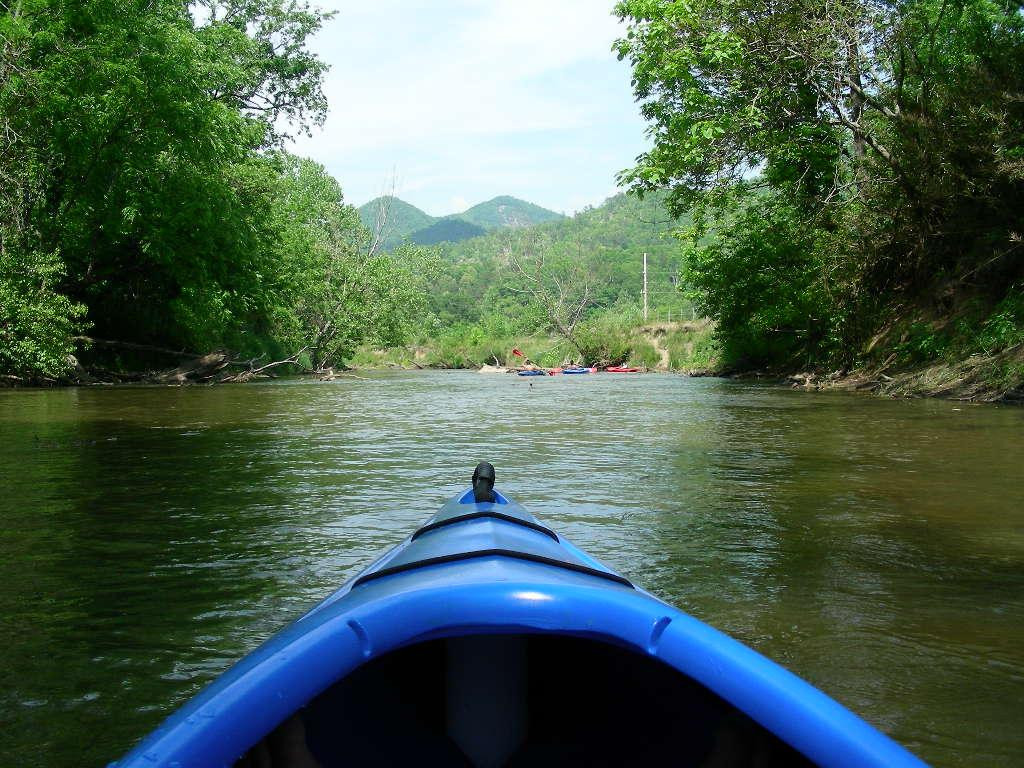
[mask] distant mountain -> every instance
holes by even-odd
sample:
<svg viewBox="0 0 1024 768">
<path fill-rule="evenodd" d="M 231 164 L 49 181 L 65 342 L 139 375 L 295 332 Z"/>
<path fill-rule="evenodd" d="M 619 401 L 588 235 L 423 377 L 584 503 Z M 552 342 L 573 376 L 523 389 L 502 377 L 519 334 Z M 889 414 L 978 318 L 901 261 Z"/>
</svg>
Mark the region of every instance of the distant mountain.
<svg viewBox="0 0 1024 768">
<path fill-rule="evenodd" d="M 443 217 L 434 217 L 396 197 L 379 197 L 359 207 L 358 212 L 364 225 L 373 232 L 382 202 L 390 203 L 383 241 L 383 250 L 390 251 L 407 239 L 414 243 L 426 245 L 444 242 L 458 242 L 479 236 L 491 231 L 508 228 L 521 228 L 565 218 L 562 215 L 525 201 L 509 196 L 501 196 L 476 205 L 463 212 Z"/>
<path fill-rule="evenodd" d="M 383 240 L 383 250 L 389 251 L 401 244 L 403 240 L 417 231 L 431 226 L 437 219 L 414 206 L 396 197 L 385 196 L 376 198 L 359 207 L 358 212 L 363 223 L 371 232 L 375 231 L 378 213 L 382 204 L 389 204 Z"/>
<path fill-rule="evenodd" d="M 501 196 L 479 204 L 456 216 L 489 231 L 502 228 L 517 228 L 531 226 L 548 221 L 564 218 L 562 215 L 528 202 L 509 196 Z"/>
<path fill-rule="evenodd" d="M 447 217 L 438 220 L 429 226 L 414 232 L 410 235 L 410 240 L 416 244 L 429 245 L 445 242 L 458 242 L 483 235 L 488 232 L 482 227 L 457 217 Z"/>
</svg>

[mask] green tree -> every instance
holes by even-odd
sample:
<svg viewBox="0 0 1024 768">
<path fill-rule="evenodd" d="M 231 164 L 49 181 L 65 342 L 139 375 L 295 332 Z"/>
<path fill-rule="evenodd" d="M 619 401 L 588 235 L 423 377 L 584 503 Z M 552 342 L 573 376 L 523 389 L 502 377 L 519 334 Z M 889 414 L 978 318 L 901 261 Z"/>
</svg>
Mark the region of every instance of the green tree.
<svg viewBox="0 0 1024 768">
<path fill-rule="evenodd" d="M 31 379 L 57 376 L 69 367 L 69 357 L 74 349 L 73 336 L 80 327 L 85 308 L 57 292 L 54 287 L 64 276 L 64 267 L 57 254 L 42 254 L 21 249 L 0 247 L 0 370 L 15 376 Z"/>
<path fill-rule="evenodd" d="M 838 334 L 848 359 L 858 341 L 872 331 L 885 304 L 932 295 L 967 276 L 997 295 L 1022 274 L 1016 253 L 1017 212 L 1024 201 L 1024 107 L 1014 95 L 1024 89 L 1024 20 L 1019 3 L 996 0 L 921 0 L 889 5 L 853 0 L 776 3 L 648 0 L 623 0 L 616 11 L 630 26 L 616 50 L 633 65 L 635 89 L 654 144 L 622 178 L 641 191 L 668 188 L 671 209 L 703 208 L 714 232 L 727 234 L 720 249 L 702 248 L 691 270 L 707 311 L 731 334 L 747 325 L 747 341 L 776 323 L 765 323 L 755 302 L 741 302 L 747 314 L 739 317 L 730 302 L 741 292 L 756 230 L 768 236 L 760 260 L 779 296 L 757 295 L 780 310 L 798 295 L 820 317 L 804 336 L 806 351 L 820 355 L 821 339 Z M 790 231 L 803 254 L 798 259 L 770 233 Z M 753 209 L 775 219 L 751 230 Z M 772 192 L 758 203 L 756 184 Z"/>
<path fill-rule="evenodd" d="M 689 244 L 684 248 L 683 284 L 687 286 L 695 305 L 703 315 L 716 318 L 725 358 L 734 365 L 757 366 L 773 363 L 803 365 L 833 357 L 841 343 L 840 313 L 821 284 L 827 233 L 806 225 L 802 211 L 781 195 L 774 193 L 748 196 L 713 239 Z"/>
<path fill-rule="evenodd" d="M 0 17 L 0 373 L 33 379 L 58 375 L 69 367 L 69 357 L 74 349 L 73 335 L 81 330 L 84 307 L 68 298 L 58 289 L 66 274 L 66 268 L 57 250 L 43 250 L 38 225 L 31 217 L 31 201 L 38 200 L 45 191 L 39 153 L 24 141 L 17 117 L 26 82 L 34 73 L 25 60 L 33 42 L 24 2 L 6 7 Z"/>
<path fill-rule="evenodd" d="M 3 248 L 19 250 L 8 262 L 24 264 L 49 253 L 36 272 L 66 276 L 48 289 L 66 297 L 67 320 L 70 332 L 84 303 L 96 336 L 194 348 L 222 343 L 250 347 L 269 327 L 275 297 L 265 287 L 273 282 L 275 233 L 269 226 L 278 170 L 264 152 L 282 140 L 287 125 L 299 127 L 323 117 L 326 105 L 319 86 L 325 66 L 305 49 L 305 42 L 325 17 L 304 5 L 283 0 L 249 0 L 191 5 L 160 0 L 142 6 L 123 0 L 17 0 L 0 14 L 0 177 L 4 207 Z M 57 252 L 64 266 L 52 265 Z"/>
<path fill-rule="evenodd" d="M 373 253 L 371 236 L 361 223 L 357 209 L 345 204 L 341 188 L 324 168 L 311 160 L 285 155 L 280 199 L 275 211 L 281 236 L 276 258 L 282 266 L 281 301 L 277 310 L 275 335 L 294 349 L 307 349 L 314 370 L 343 363 L 363 343 L 394 347 L 404 343 L 425 312 L 425 282 L 431 275 L 433 259 L 431 252 L 404 245 L 391 254 Z"/>
</svg>

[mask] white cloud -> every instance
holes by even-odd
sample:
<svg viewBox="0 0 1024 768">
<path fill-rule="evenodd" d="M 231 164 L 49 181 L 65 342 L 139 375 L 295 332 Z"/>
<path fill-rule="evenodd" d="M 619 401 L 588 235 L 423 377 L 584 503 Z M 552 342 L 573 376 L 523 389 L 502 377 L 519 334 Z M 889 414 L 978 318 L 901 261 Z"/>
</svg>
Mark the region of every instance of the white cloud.
<svg viewBox="0 0 1024 768">
<path fill-rule="evenodd" d="M 457 136 L 561 129 L 586 124 L 586 116 L 579 106 L 546 92 L 534 80 L 571 65 L 590 60 L 607 59 L 616 27 L 612 17 L 581 10 L 592 3 L 570 2 L 558 4 L 547 10 L 536 0 L 491 3 L 485 12 L 470 13 L 460 8 L 421 24 L 416 14 L 393 15 L 383 8 L 379 24 L 347 25 L 343 10 L 321 35 L 325 57 L 335 65 L 325 87 L 333 109 L 324 132 L 350 148 L 417 141 L 427 134 Z M 372 52 L 365 49 L 365 36 L 377 36 L 381 44 Z M 366 59 L 355 63 L 350 55 L 352 43 Z M 420 35 L 410 33 L 409 24 L 422 31 Z M 387 44 L 394 34 L 397 45 Z"/>
<path fill-rule="evenodd" d="M 423 204 L 437 208 L 452 204 L 453 195 L 478 203 L 477 188 L 529 197 L 532 178 L 558 174 L 569 187 L 601 166 L 603 179 L 593 196 L 604 192 L 616 171 L 628 165 L 642 147 L 642 125 L 630 96 L 628 67 L 616 61 L 609 46 L 622 31 L 602 0 L 493 0 L 489 2 L 382 0 L 374 3 L 336 3 L 337 14 L 312 45 L 333 67 L 324 86 L 332 110 L 323 129 L 296 142 L 296 150 L 322 161 L 340 180 L 353 199 L 373 196 L 396 163 L 404 192 L 422 192 Z M 588 196 L 583 189 L 567 189 L 560 206 L 564 209 L 570 200 Z M 454 177 L 463 177 L 467 187 L 447 191 Z M 365 175 L 377 175 L 370 190 Z M 523 189 L 512 189 L 518 178 Z"/>
<path fill-rule="evenodd" d="M 618 33 L 618 26 L 608 10 L 592 0 L 501 0 L 490 4 L 490 12 L 466 22 L 460 33 L 463 49 L 475 53 L 478 63 L 485 67 L 497 65 L 502 73 L 515 73 L 518 77 L 535 76 L 582 61 L 603 59 L 608 56 L 611 43 Z"/>
</svg>

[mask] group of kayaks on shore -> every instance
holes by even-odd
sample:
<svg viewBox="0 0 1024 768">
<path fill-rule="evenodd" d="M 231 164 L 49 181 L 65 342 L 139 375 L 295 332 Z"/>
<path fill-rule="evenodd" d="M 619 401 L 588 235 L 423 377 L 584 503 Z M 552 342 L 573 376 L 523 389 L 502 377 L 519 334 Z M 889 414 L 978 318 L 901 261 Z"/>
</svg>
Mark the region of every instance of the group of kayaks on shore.
<svg viewBox="0 0 1024 768">
<path fill-rule="evenodd" d="M 515 373 L 520 376 L 538 376 L 571 375 L 595 373 L 599 370 L 596 366 L 591 367 L 577 366 L 569 366 L 544 369 L 545 368 L 524 368 L 515 370 Z M 611 366 L 603 369 L 605 372 L 614 373 L 635 373 L 640 371 L 640 368 L 623 366 Z"/>
<path fill-rule="evenodd" d="M 573 375 L 595 373 L 599 370 L 597 366 L 586 366 L 575 364 L 559 367 L 545 368 L 537 365 L 518 348 L 511 349 L 511 355 L 522 359 L 522 366 L 500 366 L 496 357 L 495 360 L 496 366 L 485 365 L 480 369 L 480 373 L 514 373 L 520 376 L 540 376 Z M 613 373 L 635 373 L 640 372 L 641 368 L 622 365 L 604 367 L 602 371 Z"/>
</svg>

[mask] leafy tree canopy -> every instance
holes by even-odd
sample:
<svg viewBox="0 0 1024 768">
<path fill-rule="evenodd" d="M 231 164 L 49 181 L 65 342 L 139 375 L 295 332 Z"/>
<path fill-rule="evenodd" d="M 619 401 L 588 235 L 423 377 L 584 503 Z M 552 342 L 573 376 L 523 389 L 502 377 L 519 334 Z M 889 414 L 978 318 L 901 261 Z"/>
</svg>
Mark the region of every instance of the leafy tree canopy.
<svg viewBox="0 0 1024 768">
<path fill-rule="evenodd" d="M 327 105 L 320 84 L 326 67 L 305 45 L 328 16 L 294 0 L 206 0 L 191 4 L 158 0 L 142 6 L 123 0 L 17 0 L 0 15 L 0 369 L 23 376 L 55 376 L 68 367 L 75 334 L 87 329 L 99 338 L 197 350 L 223 345 L 241 353 L 284 350 L 301 343 L 317 363 L 336 362 L 367 336 L 398 337 L 409 313 L 383 318 L 392 296 L 414 310 L 418 284 L 398 261 L 369 253 L 368 235 L 336 184 L 320 167 L 277 151 L 286 137 L 324 119 Z"/>
<path fill-rule="evenodd" d="M 639 191 L 668 189 L 670 206 L 677 214 L 695 205 L 721 237 L 717 245 L 693 250 L 689 273 L 708 313 L 721 322 L 720 332 L 746 348 L 781 349 L 822 360 L 834 355 L 849 359 L 891 304 L 941 295 L 967 280 L 995 298 L 1023 274 L 1017 251 L 1019 211 L 1024 198 L 1024 107 L 1017 94 L 1024 90 L 1024 20 L 1020 3 L 1001 0 L 922 0 L 893 4 L 853 0 L 798 2 L 623 0 L 615 8 L 629 29 L 615 47 L 632 64 L 635 89 L 654 144 L 622 178 Z M 754 263 L 774 290 L 743 291 Z"/>
</svg>

